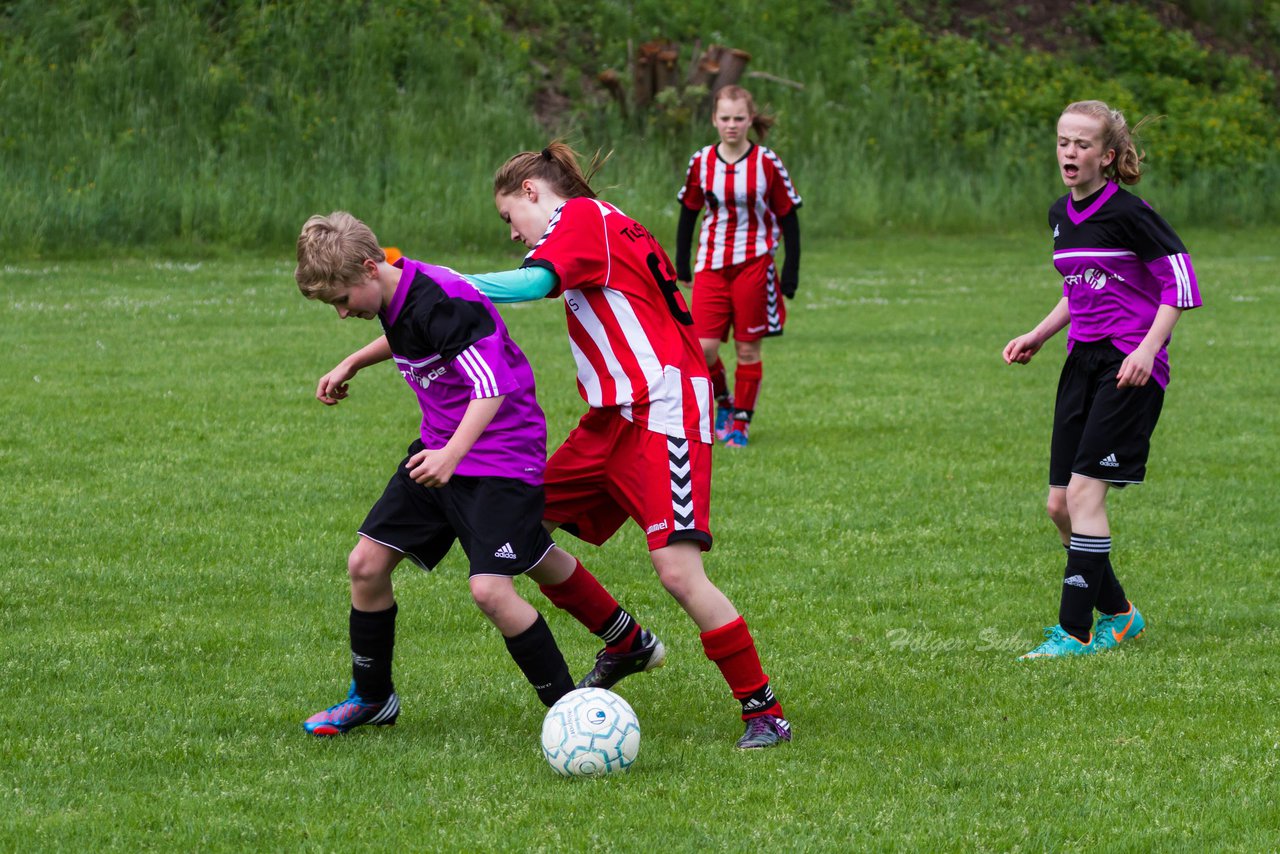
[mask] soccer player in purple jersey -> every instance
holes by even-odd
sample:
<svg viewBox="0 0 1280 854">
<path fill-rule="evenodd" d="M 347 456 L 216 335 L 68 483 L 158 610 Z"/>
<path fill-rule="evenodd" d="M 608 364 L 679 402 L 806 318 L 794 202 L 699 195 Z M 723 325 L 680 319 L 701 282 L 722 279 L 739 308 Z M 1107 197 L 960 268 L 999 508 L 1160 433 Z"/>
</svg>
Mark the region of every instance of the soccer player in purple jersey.
<svg viewBox="0 0 1280 854">
<path fill-rule="evenodd" d="M 378 319 L 386 334 L 343 360 L 319 380 L 315 397 L 328 406 L 347 398 L 349 381 L 363 368 L 392 359 L 418 400 L 422 414 L 420 433 L 359 529 L 360 539 L 348 559 L 352 604 L 349 621 L 353 678 L 347 699 L 308 718 L 303 729 L 316 736 L 340 735 L 359 725 L 394 725 L 401 707 L 391 677 L 397 607 L 391 581 L 392 570 L 406 557 L 427 571 L 441 561 L 457 538 L 470 562 L 469 586 L 475 602 L 500 631 L 513 658 L 547 707 L 575 686 L 550 629 L 539 612 L 514 589 L 514 577 L 525 573 L 545 589 L 558 591 L 558 604 L 608 642 L 633 639 L 644 632 L 586 569 L 570 574 L 547 557 L 557 550 L 542 522 L 544 511 L 543 478 L 546 461 L 546 423 L 535 396 L 534 373 L 490 301 L 454 271 L 401 257 L 391 264 L 372 231 L 349 213 L 310 218 L 298 238 L 296 280 L 303 295 L 333 305 L 340 318 Z"/>
<path fill-rule="evenodd" d="M 1110 489 L 1143 482 L 1151 437 L 1159 417 L 1170 376 L 1167 348 L 1173 329 L 1183 311 L 1202 305 L 1197 280 L 1185 246 L 1170 226 L 1141 199 L 1120 188 L 1118 182 L 1133 185 L 1141 179 L 1141 158 L 1131 138 L 1146 120 L 1130 131 L 1122 114 L 1097 100 L 1068 104 L 1057 124 L 1057 156 L 1061 177 L 1070 192 L 1051 205 L 1048 222 L 1054 238 L 1054 265 L 1063 277 L 1063 298 L 1034 329 L 1009 341 L 1002 353 L 1007 364 L 1027 364 L 1050 337 L 1069 325 L 1068 352 L 1058 386 L 1050 455 L 1048 509 L 1068 554 L 1057 625 L 1045 630 L 1046 641 L 1021 658 L 1059 657 L 1105 651 L 1144 632 L 1146 622 L 1127 597 L 1110 563 L 1111 535 L 1105 500 Z M 1092 616 L 1095 606 L 1102 615 L 1095 628 Z"/>
</svg>

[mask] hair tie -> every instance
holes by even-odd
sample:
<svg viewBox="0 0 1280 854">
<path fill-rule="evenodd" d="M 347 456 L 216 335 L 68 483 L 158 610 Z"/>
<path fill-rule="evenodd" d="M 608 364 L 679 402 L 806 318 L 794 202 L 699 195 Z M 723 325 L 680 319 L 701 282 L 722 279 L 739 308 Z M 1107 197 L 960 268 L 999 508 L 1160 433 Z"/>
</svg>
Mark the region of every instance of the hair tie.
<svg viewBox="0 0 1280 854">
<path fill-rule="evenodd" d="M 544 160 L 549 161 L 553 160 L 553 156 L 551 151 L 549 147 L 545 148 L 541 151 L 541 156 Z"/>
</svg>

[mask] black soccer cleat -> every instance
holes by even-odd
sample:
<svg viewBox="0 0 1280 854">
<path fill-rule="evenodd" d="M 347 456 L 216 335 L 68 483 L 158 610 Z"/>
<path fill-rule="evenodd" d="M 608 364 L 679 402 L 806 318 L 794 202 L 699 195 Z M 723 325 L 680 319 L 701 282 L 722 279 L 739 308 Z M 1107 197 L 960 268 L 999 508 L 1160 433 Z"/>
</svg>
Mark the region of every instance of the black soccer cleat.
<svg viewBox="0 0 1280 854">
<path fill-rule="evenodd" d="M 659 639 L 647 630 L 642 629 L 640 633 L 641 647 L 633 652 L 616 654 L 603 649 L 597 654 L 595 667 L 577 683 L 577 688 L 597 688 L 610 689 L 618 682 L 632 674 L 653 670 L 665 664 L 666 648 Z"/>
</svg>

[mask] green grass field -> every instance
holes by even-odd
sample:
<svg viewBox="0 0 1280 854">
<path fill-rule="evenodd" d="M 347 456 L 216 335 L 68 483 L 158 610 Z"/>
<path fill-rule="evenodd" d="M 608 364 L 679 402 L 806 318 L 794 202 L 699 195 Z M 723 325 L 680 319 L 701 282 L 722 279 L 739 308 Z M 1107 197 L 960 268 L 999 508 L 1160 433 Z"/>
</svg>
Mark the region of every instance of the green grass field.
<svg viewBox="0 0 1280 854">
<path fill-rule="evenodd" d="M 1207 306 L 1182 318 L 1172 347 L 1173 375 L 1146 485 L 1112 497 L 1116 570 L 1149 621 L 1148 636 L 1109 655 L 1057 662 L 1016 662 L 1055 618 L 1063 554 L 1043 507 L 1051 402 L 1065 342 L 1057 338 L 1027 367 L 1006 367 L 998 356 L 1006 340 L 1034 325 L 1058 296 L 1045 235 L 811 243 L 787 336 L 766 346 L 767 376 L 750 449 L 716 454 L 713 575 L 747 617 L 797 736 L 789 747 L 746 755 L 733 751 L 738 709 L 702 652 L 693 626 L 652 577 L 636 528 L 598 550 L 561 537 L 670 648 L 669 666 L 619 686 L 642 720 L 643 748 L 630 774 L 589 782 L 556 778 L 537 751 L 542 709 L 467 593 L 460 551 L 430 576 L 406 565 L 398 573 L 397 685 L 405 708 L 397 726 L 325 741 L 304 737 L 299 722 L 346 692 L 346 556 L 363 515 L 415 431 L 417 408 L 389 367 L 358 377 L 345 404 L 325 409 L 312 398 L 316 379 L 376 329 L 301 299 L 292 283 L 291 246 L 267 260 L 6 262 L 0 274 L 5 391 L 0 400 L 0 611 L 5 699 L 0 716 L 0 850 L 284 850 L 1274 850 L 1280 843 L 1276 660 L 1280 439 L 1278 232 L 1187 234 Z M 544 303 L 504 311 L 537 370 L 554 445 L 580 414 L 560 306 Z M 597 643 L 527 585 L 579 676 Z M 435 259 L 466 270 L 510 266 L 496 243 L 492 257 Z"/>
</svg>

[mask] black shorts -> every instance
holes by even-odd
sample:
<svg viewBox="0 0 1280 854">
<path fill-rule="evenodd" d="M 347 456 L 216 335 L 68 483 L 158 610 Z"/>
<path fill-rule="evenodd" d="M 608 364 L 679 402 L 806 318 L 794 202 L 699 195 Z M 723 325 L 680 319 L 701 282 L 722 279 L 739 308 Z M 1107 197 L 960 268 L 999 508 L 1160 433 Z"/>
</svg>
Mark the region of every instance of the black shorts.
<svg viewBox="0 0 1280 854">
<path fill-rule="evenodd" d="M 453 476 L 446 485 L 436 488 L 426 487 L 412 480 L 405 466 L 409 458 L 424 447 L 419 439 L 409 446 L 408 453 L 358 530 L 360 535 L 404 554 L 425 570 L 430 570 L 442 560 L 456 539 L 460 542 L 470 564 L 470 575 L 518 576 L 539 563 L 554 544 L 542 524 L 544 508 L 543 489 L 513 478 Z"/>
<path fill-rule="evenodd" d="M 1153 379 L 1138 387 L 1117 388 L 1117 373 L 1126 356 L 1108 341 L 1075 343 L 1064 364 L 1058 387 L 1052 436 L 1049 478 L 1050 487 L 1066 487 L 1073 473 L 1121 486 L 1144 481 L 1151 437 L 1162 410 L 1164 391 Z"/>
</svg>

